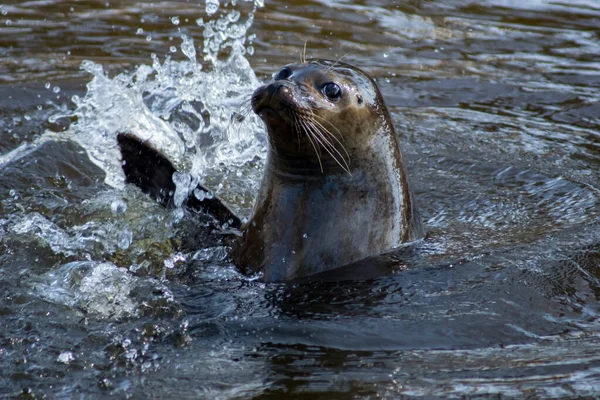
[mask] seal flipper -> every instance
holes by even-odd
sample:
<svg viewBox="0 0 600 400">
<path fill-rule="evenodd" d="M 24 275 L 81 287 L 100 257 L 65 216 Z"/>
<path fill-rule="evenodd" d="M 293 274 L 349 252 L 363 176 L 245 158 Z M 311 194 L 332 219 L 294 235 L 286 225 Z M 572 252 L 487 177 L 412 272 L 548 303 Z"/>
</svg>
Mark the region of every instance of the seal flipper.
<svg viewBox="0 0 600 400">
<path fill-rule="evenodd" d="M 125 174 L 127 184 L 131 183 L 137 186 L 145 193 L 149 195 L 161 204 L 166 207 L 173 205 L 173 195 L 175 191 L 175 186 L 172 177 L 176 170 L 168 159 L 149 146 L 133 136 L 126 134 L 118 134 L 117 138 L 122 157 L 122 168 Z"/>
<path fill-rule="evenodd" d="M 123 162 L 122 167 L 126 177 L 126 182 L 138 186 L 142 191 L 155 199 L 165 207 L 172 207 L 176 187 L 173 181 L 173 174 L 177 171 L 168 159 L 150 146 L 130 134 L 118 133 L 117 139 L 121 152 Z M 216 197 L 199 199 L 192 193 L 184 203 L 190 209 L 208 214 L 212 216 L 223 224 L 227 223 L 230 227 L 238 229 L 241 227 L 241 220 L 234 214 Z M 197 189 L 208 192 L 205 188 L 199 185 Z"/>
</svg>

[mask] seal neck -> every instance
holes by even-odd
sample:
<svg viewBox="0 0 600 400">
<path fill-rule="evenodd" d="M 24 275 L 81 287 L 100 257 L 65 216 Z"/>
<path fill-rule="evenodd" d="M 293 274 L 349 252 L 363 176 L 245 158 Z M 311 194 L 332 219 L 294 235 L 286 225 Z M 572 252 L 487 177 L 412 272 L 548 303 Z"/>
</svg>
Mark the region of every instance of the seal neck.
<svg viewBox="0 0 600 400">
<path fill-rule="evenodd" d="M 364 172 L 366 165 L 370 169 L 387 169 L 389 164 L 396 166 L 401 157 L 393 128 L 384 129 L 376 123 L 371 128 L 369 133 L 364 126 L 362 130 L 364 136 L 358 140 L 349 140 L 344 143 L 344 148 L 337 148 L 336 159 L 330 154 L 318 143 L 311 144 L 307 139 L 297 135 L 285 135 L 286 141 L 284 145 L 278 141 L 284 139 L 284 135 L 275 136 L 274 132 L 269 132 L 269 146 L 266 167 L 269 172 L 287 178 L 297 177 L 306 180 L 320 180 L 335 176 L 343 178 L 350 177 L 360 171 Z"/>
<path fill-rule="evenodd" d="M 331 157 L 327 154 L 322 152 L 318 158 L 315 153 L 308 155 L 306 153 L 292 154 L 283 154 L 270 150 L 268 155 L 267 166 L 272 172 L 284 177 L 291 178 L 296 177 L 304 179 L 315 179 L 313 180 L 323 179 L 328 176 L 337 175 L 342 175 L 350 176 L 352 173 L 352 163 L 347 158 L 343 168 Z"/>
</svg>

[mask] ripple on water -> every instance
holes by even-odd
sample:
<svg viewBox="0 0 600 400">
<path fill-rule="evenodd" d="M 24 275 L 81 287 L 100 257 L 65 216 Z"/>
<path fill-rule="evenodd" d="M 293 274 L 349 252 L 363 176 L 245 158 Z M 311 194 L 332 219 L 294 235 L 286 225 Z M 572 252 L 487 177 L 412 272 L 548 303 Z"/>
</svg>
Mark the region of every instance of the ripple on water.
<svg viewBox="0 0 600 400">
<path fill-rule="evenodd" d="M 598 220 L 598 54 L 597 28 L 600 9 L 593 0 L 567 2 L 487 0 L 472 4 L 457 0 L 384 5 L 380 2 L 270 2 L 250 16 L 251 4 L 220 2 L 213 19 L 207 19 L 202 6 L 173 2 L 132 2 L 127 0 L 118 4 L 46 1 L 29 8 L 25 3 L 0 6 L 4 57 L 0 61 L 0 84 L 19 83 L 3 97 L 0 126 L 12 136 L 0 145 L 0 255 L 2 335 L 0 354 L 6 361 L 0 386 L 48 397 L 71 397 L 83 394 L 144 397 L 270 397 L 319 395 L 371 397 L 432 396 L 578 397 L 598 395 L 598 296 L 600 285 Z M 296 59 L 306 39 L 308 56 L 338 58 L 361 66 L 377 77 L 396 122 L 411 180 L 430 232 L 418 256 L 377 280 L 286 285 L 260 283 L 256 277 L 243 277 L 227 260 L 228 248 L 209 230 L 207 220 L 163 210 L 133 188 L 113 189 L 123 184 L 114 138 L 119 130 L 129 130 L 159 147 L 185 172 L 177 185 L 181 195 L 199 179 L 243 214 L 250 212 L 265 152 L 263 127 L 248 109 L 249 92 L 281 65 Z M 83 77 L 88 87 L 65 81 Z M 258 39 L 247 33 L 251 23 Z M 37 80 L 40 89 L 27 86 Z"/>
</svg>

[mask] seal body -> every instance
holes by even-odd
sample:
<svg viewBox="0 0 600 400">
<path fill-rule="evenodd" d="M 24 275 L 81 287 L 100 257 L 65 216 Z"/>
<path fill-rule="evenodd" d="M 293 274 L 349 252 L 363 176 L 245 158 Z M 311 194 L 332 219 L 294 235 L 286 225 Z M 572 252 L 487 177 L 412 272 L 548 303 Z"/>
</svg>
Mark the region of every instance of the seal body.
<svg viewBox="0 0 600 400">
<path fill-rule="evenodd" d="M 317 273 L 355 262 L 397 247 L 402 243 L 420 238 L 423 230 L 403 164 L 394 127 L 383 99 L 374 81 L 363 72 L 347 64 L 323 60 L 311 60 L 306 63 L 286 65 L 275 77 L 273 81 L 256 90 L 252 102 L 253 110 L 265 121 L 270 145 L 262 181 L 252 217 L 242 228 L 243 237 L 235 246 L 233 256 L 236 264 L 250 271 L 263 271 L 265 280 L 288 280 Z"/>
<path fill-rule="evenodd" d="M 255 91 L 252 98 L 252 110 L 261 117 L 267 128 L 269 147 L 264 174 L 251 218 L 244 225 L 217 199 L 199 200 L 191 196 L 187 203 L 188 207 L 206 212 L 239 228 L 242 234 L 231 236 L 232 260 L 239 268 L 248 273 L 262 272 L 265 281 L 286 281 L 330 270 L 380 254 L 423 236 L 421 221 L 409 186 L 393 124 L 377 85 L 367 74 L 348 64 L 324 60 L 310 60 L 302 63 L 287 65 L 274 75 L 273 80 Z M 167 206 L 172 203 L 174 184 L 170 178 L 176 169 L 164 157 L 147 145 L 121 133 L 119 139 L 127 181 L 135 184 Z"/>
</svg>

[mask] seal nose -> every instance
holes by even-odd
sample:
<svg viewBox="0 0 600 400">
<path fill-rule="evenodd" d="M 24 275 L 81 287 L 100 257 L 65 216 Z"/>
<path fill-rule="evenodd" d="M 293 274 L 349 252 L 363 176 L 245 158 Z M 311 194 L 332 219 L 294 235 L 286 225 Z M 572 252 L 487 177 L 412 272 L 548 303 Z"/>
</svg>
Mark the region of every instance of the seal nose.
<svg viewBox="0 0 600 400">
<path fill-rule="evenodd" d="M 282 103 L 295 103 L 294 89 L 290 86 L 288 81 L 276 81 L 269 84 L 268 88 L 268 92 L 270 100 L 271 106 L 275 108 L 280 108 Z"/>
<path fill-rule="evenodd" d="M 269 85 L 269 90 L 271 95 L 275 95 L 281 93 L 281 95 L 290 95 L 290 90 L 284 82 L 280 81 L 276 81 Z"/>
<path fill-rule="evenodd" d="M 282 82 L 276 81 L 270 85 L 270 89 L 272 93 L 277 93 L 284 85 Z"/>
</svg>

